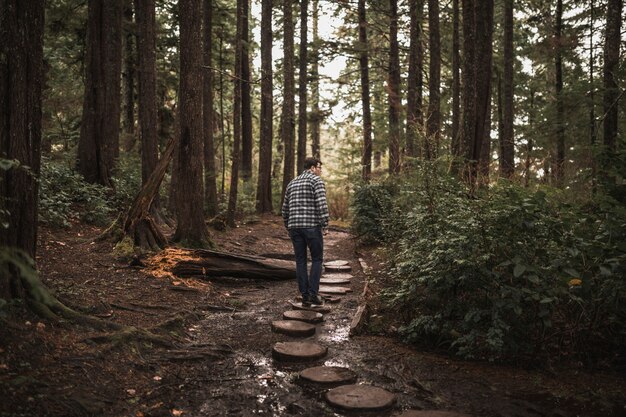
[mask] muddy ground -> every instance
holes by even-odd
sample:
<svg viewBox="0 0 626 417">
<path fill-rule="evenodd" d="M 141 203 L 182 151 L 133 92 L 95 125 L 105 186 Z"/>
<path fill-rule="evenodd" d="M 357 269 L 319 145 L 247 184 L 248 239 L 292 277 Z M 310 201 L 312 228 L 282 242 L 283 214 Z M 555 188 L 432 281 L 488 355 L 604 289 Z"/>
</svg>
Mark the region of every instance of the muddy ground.
<svg viewBox="0 0 626 417">
<path fill-rule="evenodd" d="M 413 350 L 388 334 L 348 336 L 349 327 L 362 297 L 365 282 L 377 277 L 378 260 L 373 250 L 357 249 L 347 230 L 332 229 L 325 242 L 325 260 L 348 259 L 353 270 L 352 292 L 340 298 L 312 338 L 330 349 L 327 357 L 317 362 L 304 364 L 281 363 L 272 359 L 272 345 L 292 338 L 271 332 L 270 322 L 279 319 L 297 297 L 296 281 L 264 281 L 232 278 L 182 279 L 167 273 L 167 263 L 160 258 L 145 259 L 140 266 L 112 256 L 112 242 L 93 242 L 103 230 L 78 224 L 67 230 L 41 230 L 37 263 L 43 280 L 65 304 L 77 310 L 117 323 L 147 329 L 176 342 L 170 347 L 137 338 L 124 339 L 70 323 L 44 321 L 29 313 L 0 322 L 0 416 L 314 416 L 359 415 L 394 416 L 406 409 L 452 410 L 475 416 L 527 417 L 626 416 L 626 378 L 610 370 L 592 372 L 570 365 L 544 370 L 462 361 L 443 355 Z M 326 404 L 323 390 L 300 382 L 298 371 L 319 364 L 347 366 L 358 373 L 358 382 L 378 386 L 397 394 L 396 406 L 385 412 L 347 414 Z M 211 232 L 219 250 L 236 253 L 291 257 L 292 246 L 279 218 L 270 216 L 225 232 Z M 367 287 L 374 302 L 377 288 L 374 282 Z M 359 257 L 373 269 L 364 273 Z"/>
</svg>

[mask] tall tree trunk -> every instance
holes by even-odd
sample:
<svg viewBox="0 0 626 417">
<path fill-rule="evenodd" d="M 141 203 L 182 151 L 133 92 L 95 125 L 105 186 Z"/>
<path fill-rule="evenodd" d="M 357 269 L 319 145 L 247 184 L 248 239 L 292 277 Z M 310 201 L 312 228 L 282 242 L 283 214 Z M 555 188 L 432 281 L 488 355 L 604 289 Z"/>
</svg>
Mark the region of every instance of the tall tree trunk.
<svg viewBox="0 0 626 417">
<path fill-rule="evenodd" d="M 460 97 L 460 38 L 459 27 L 460 23 L 459 8 L 459 0 L 453 0 L 453 34 L 452 57 L 452 127 L 451 152 L 453 159 L 453 172 L 458 175 L 459 169 L 458 161 L 462 155 L 462 147 L 460 142 L 461 138 L 460 129 L 460 120 L 461 116 Z"/>
<path fill-rule="evenodd" d="M 242 76 L 243 40 L 243 13 L 244 7 L 243 3 L 248 0 L 237 0 L 236 19 L 235 56 L 233 86 L 233 145 L 231 155 L 231 173 L 229 197 L 227 212 L 227 224 L 233 228 L 235 225 L 238 191 L 239 173 L 241 154 L 242 117 Z"/>
<path fill-rule="evenodd" d="M 423 119 L 421 105 L 421 86 L 418 86 L 418 81 L 421 83 L 422 62 L 420 54 L 422 47 L 421 43 L 422 29 L 421 30 L 424 0 L 409 1 L 410 28 L 409 63 L 408 68 L 407 91 L 407 118 L 406 141 L 406 152 L 408 156 L 413 157 L 418 156 L 419 138 L 422 127 L 420 121 Z"/>
<path fill-rule="evenodd" d="M 308 39 L 307 35 L 308 29 L 308 0 L 300 0 L 300 34 L 299 57 L 299 78 L 298 95 L 299 99 L 298 108 L 298 135 L 297 158 L 297 166 L 299 170 L 303 167 L 306 156 L 307 128 L 307 93 L 308 61 L 307 57 L 308 45 Z"/>
<path fill-rule="evenodd" d="M 493 30 L 493 0 L 463 0 L 463 34 L 464 38 L 463 51 L 464 58 L 463 71 L 463 86 L 464 90 L 463 99 L 462 128 L 464 151 L 466 162 L 465 179 L 472 193 L 477 185 L 478 169 L 481 158 L 489 107 L 492 55 L 491 49 Z"/>
<path fill-rule="evenodd" d="M 43 47 L 44 19 L 44 1 L 0 0 L 0 65 L 0 158 L 19 161 L 20 166 L 5 170 L 0 168 L 0 247 L 6 246 L 22 250 L 34 259 L 36 251 L 38 210 L 38 178 L 40 170 L 42 123 Z M 9 299 L 22 296 L 18 282 L 11 282 L 14 277 L 0 273 L 0 298 Z"/>
<path fill-rule="evenodd" d="M 206 211 L 209 216 L 215 216 L 218 212 L 217 190 L 216 181 L 215 146 L 214 142 L 215 124 L 214 97 L 214 78 L 212 66 L 213 34 L 213 0 L 204 0 L 203 9 L 203 60 L 204 64 L 203 79 L 203 122 L 204 144 L 204 198 L 206 206 Z"/>
<path fill-rule="evenodd" d="M 258 183 L 256 197 L 256 211 L 260 213 L 271 212 L 273 209 L 271 181 L 273 133 L 273 79 L 272 56 L 273 39 L 272 32 L 272 0 L 262 0 L 261 33 L 261 104 L 259 158 Z"/>
<path fill-rule="evenodd" d="M 319 89 L 320 85 L 319 74 L 319 47 L 321 41 L 319 37 L 319 0 L 313 0 L 312 7 L 313 40 L 312 44 L 311 75 L 311 112 L 310 116 L 311 130 L 311 148 L 312 156 L 316 158 L 320 158 L 320 131 L 322 118 L 320 111 L 320 96 Z"/>
<path fill-rule="evenodd" d="M 604 63 L 603 76 L 604 92 L 603 103 L 605 116 L 604 117 L 604 145 L 606 154 L 610 161 L 617 150 L 618 118 L 618 102 L 619 96 L 618 75 L 620 56 L 620 43 L 622 0 L 608 0 L 607 6 L 606 29 L 604 52 Z"/>
<path fill-rule="evenodd" d="M 372 169 L 372 121 L 370 105 L 370 91 L 369 68 L 369 46 L 367 34 L 366 0 L 359 0 L 358 5 L 359 27 L 359 46 L 360 50 L 359 59 L 361 86 L 361 99 L 363 111 L 363 136 L 362 167 L 362 178 L 365 183 L 369 182 Z"/>
<path fill-rule="evenodd" d="M 556 157 L 553 166 L 554 176 L 558 187 L 563 187 L 564 183 L 565 143 L 565 133 L 564 106 L 562 93 L 563 87 L 562 49 L 562 26 L 563 4 L 563 0 L 557 0 L 555 22 L 555 74 L 556 112 Z"/>
<path fill-rule="evenodd" d="M 594 0 L 590 0 L 589 35 L 589 116 L 589 131 L 591 150 L 592 155 L 590 157 L 592 192 L 595 194 L 597 186 L 597 166 L 595 158 L 593 154 L 595 150 L 597 139 L 595 116 L 595 99 L 594 76 L 594 33 L 595 7 Z"/>
<path fill-rule="evenodd" d="M 503 83 L 502 136 L 500 136 L 500 174 L 505 178 L 513 178 L 515 168 L 514 153 L 514 80 L 514 60 L 513 37 L 513 0 L 505 0 L 504 5 L 504 43 L 503 47 L 504 59 Z"/>
<path fill-rule="evenodd" d="M 128 136 L 124 145 L 125 149 L 130 150 L 134 145 L 135 101 L 135 83 L 136 73 L 135 68 L 136 64 L 135 59 L 135 41 L 134 43 L 135 34 L 133 28 L 133 0 L 124 0 L 123 39 L 123 45 L 124 57 L 123 61 L 124 107 L 122 123 L 124 132 Z"/>
<path fill-rule="evenodd" d="M 429 47 L 430 51 L 429 70 L 429 100 L 427 124 L 427 132 L 425 152 L 426 158 L 431 159 L 437 158 L 438 154 L 441 119 L 440 104 L 440 83 L 441 61 L 441 55 L 439 25 L 439 11 L 438 0 L 428 0 L 429 26 Z"/>
<path fill-rule="evenodd" d="M 401 108 L 400 85 L 400 69 L 399 54 L 398 31 L 398 7 L 397 0 L 390 0 L 390 24 L 389 41 L 390 45 L 389 56 L 388 85 L 388 98 L 389 102 L 388 107 L 389 129 L 389 174 L 399 174 L 401 165 L 400 154 L 400 114 Z"/>
<path fill-rule="evenodd" d="M 111 178 L 115 160 L 119 154 L 120 106 L 121 93 L 120 88 L 122 49 L 122 22 L 123 0 L 93 0 L 88 2 L 88 31 L 87 40 L 85 90 L 83 106 L 83 117 L 78 148 L 78 170 L 88 182 L 97 183 L 107 186 L 112 186 Z"/>
<path fill-rule="evenodd" d="M 283 0 L 284 46 L 284 71 L 283 100 L 280 129 L 284 150 L 283 184 L 281 196 L 284 196 L 288 184 L 294 177 L 294 163 L 295 151 L 294 147 L 295 137 L 295 102 L 294 98 L 295 92 L 294 67 L 294 33 L 293 8 L 292 0 Z"/>
<path fill-rule="evenodd" d="M 224 93 L 225 89 L 224 80 L 224 44 L 223 46 L 224 38 L 223 26 L 220 31 L 219 62 L 220 74 L 219 78 L 220 92 L 220 121 L 221 143 L 221 184 L 220 188 L 221 200 L 225 201 L 225 182 L 226 174 L 225 176 L 226 164 L 226 142 L 230 134 L 225 128 L 226 122 L 224 107 Z"/>
<path fill-rule="evenodd" d="M 532 160 L 532 155 L 534 143 L 533 142 L 533 135 L 529 134 L 527 139 L 526 156 L 524 174 L 525 187 L 529 187 L 530 183 L 530 179 Z M 533 132 L 534 120 L 534 102 L 535 94 L 534 90 L 530 90 L 529 109 L 528 126 L 530 132 Z"/>
<path fill-rule="evenodd" d="M 198 246 L 206 246 L 210 244 L 208 232 L 204 222 L 203 209 L 202 159 L 203 153 L 202 114 L 202 2 L 195 0 L 179 0 L 180 26 L 180 83 L 178 116 L 179 124 L 178 168 L 177 213 L 177 228 L 173 240 L 187 245 Z"/>
<path fill-rule="evenodd" d="M 249 0 L 243 0 L 241 14 L 242 24 L 241 33 L 242 39 L 241 76 L 241 115 L 242 119 L 241 152 L 241 170 L 242 178 L 246 181 L 251 180 L 252 170 L 252 152 L 253 148 L 252 127 L 251 90 L 250 53 L 249 24 Z"/>
<path fill-rule="evenodd" d="M 138 97 L 139 129 L 141 142 L 142 176 L 142 184 L 145 184 L 147 180 L 154 170 L 158 161 L 158 120 L 156 81 L 156 33 L 155 0 L 134 0 L 137 29 L 138 60 L 139 64 L 138 69 L 139 93 Z M 151 213 L 158 213 L 160 203 L 158 189 L 153 199 Z"/>
</svg>

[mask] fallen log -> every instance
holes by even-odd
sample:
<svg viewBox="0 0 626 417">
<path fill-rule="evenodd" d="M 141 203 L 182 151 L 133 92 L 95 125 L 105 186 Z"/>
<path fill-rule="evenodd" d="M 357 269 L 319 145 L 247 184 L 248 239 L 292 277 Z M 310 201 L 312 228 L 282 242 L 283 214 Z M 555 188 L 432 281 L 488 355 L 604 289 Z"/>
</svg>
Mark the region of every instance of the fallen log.
<svg viewBox="0 0 626 417">
<path fill-rule="evenodd" d="M 208 278 L 213 277 L 229 277 L 274 280 L 288 280 L 296 278 L 295 262 L 286 260 L 249 255 L 239 255 L 210 250 L 199 250 L 190 250 L 184 259 L 177 260 L 175 265 L 171 268 L 171 272 L 178 277 Z"/>
</svg>

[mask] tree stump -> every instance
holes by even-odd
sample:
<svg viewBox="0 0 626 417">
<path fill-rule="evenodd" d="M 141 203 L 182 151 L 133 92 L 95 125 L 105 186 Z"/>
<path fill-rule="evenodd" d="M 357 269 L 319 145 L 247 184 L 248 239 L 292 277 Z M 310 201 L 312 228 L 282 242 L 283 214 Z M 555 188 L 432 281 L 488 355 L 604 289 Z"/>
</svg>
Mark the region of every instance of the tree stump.
<svg viewBox="0 0 626 417">
<path fill-rule="evenodd" d="M 316 327 L 314 325 L 300 321 L 292 320 L 279 320 L 271 322 L 271 327 L 274 332 L 296 337 L 306 337 L 314 335 L 316 331 Z"/>
<path fill-rule="evenodd" d="M 357 377 L 356 373 L 347 368 L 335 366 L 320 366 L 316 367 L 308 368 L 301 372 L 299 376 L 305 381 L 325 385 L 347 384 L 356 381 Z"/>
<path fill-rule="evenodd" d="M 323 321 L 323 315 L 320 313 L 315 311 L 301 310 L 288 310 L 283 313 L 283 318 L 287 320 L 295 320 L 304 322 L 309 323 L 319 323 Z"/>
<path fill-rule="evenodd" d="M 382 410 L 391 407 L 395 401 L 395 395 L 381 388 L 365 385 L 345 385 L 330 390 L 326 394 L 327 401 L 332 405 L 348 411 L 369 411 Z"/>
<path fill-rule="evenodd" d="M 328 348 L 312 342 L 279 342 L 274 345 L 272 352 L 272 356 L 277 360 L 295 362 L 301 362 L 314 361 L 323 358 L 328 353 Z"/>
</svg>

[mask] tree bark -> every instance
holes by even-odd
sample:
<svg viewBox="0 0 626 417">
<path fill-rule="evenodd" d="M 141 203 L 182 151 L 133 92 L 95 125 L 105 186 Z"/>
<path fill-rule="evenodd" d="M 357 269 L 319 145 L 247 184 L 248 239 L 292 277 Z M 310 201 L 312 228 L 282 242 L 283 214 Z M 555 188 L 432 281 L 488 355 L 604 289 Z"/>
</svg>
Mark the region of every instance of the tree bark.
<svg viewBox="0 0 626 417">
<path fill-rule="evenodd" d="M 359 58 L 361 89 L 361 99 L 363 111 L 363 136 L 362 167 L 362 178 L 365 183 L 369 182 L 371 176 L 372 166 L 372 121 L 370 105 L 370 91 L 369 68 L 369 46 L 367 34 L 366 0 L 359 0 L 358 6 L 359 24 L 359 45 L 360 49 Z"/>
<path fill-rule="evenodd" d="M 504 38 L 503 43 L 504 65 L 503 77 L 502 128 L 502 134 L 500 137 L 500 173 L 503 178 L 513 178 L 515 168 L 514 153 L 514 62 L 513 28 L 514 26 L 513 9 L 513 0 L 505 0 L 504 5 Z"/>
<path fill-rule="evenodd" d="M 216 178 L 215 150 L 214 137 L 215 130 L 214 91 L 214 76 L 212 66 L 213 32 L 213 0 L 204 0 L 203 9 L 203 60 L 204 64 L 203 79 L 203 122 L 204 144 L 204 198 L 206 206 L 206 211 L 209 216 L 215 216 L 218 212 L 218 208 Z"/>
<path fill-rule="evenodd" d="M 146 184 L 147 180 L 155 169 L 158 161 L 158 112 L 156 99 L 157 95 L 156 86 L 156 31 L 155 0 L 135 0 L 135 12 L 137 27 L 137 36 L 139 71 L 139 94 L 138 98 L 139 116 L 139 129 L 141 142 L 142 176 L 142 184 Z M 159 217 L 160 201 L 158 188 L 152 201 L 151 212 Z"/>
<path fill-rule="evenodd" d="M 184 258 L 178 261 L 171 272 L 179 277 L 196 277 L 200 278 L 209 277 L 229 277 L 274 280 L 286 280 L 295 279 L 295 262 L 285 260 L 245 255 L 239 255 L 207 250 L 195 250 L 185 254 Z"/>
<path fill-rule="evenodd" d="M 136 73 L 135 69 L 136 65 L 135 56 L 136 45 L 135 40 L 136 35 L 133 29 L 133 0 L 124 0 L 123 25 L 123 50 L 124 54 L 123 63 L 123 75 L 124 95 L 123 114 L 122 125 L 124 133 L 128 136 L 124 147 L 128 152 L 132 149 L 134 144 L 135 105 L 135 85 Z"/>
<path fill-rule="evenodd" d="M 397 0 L 389 0 L 390 14 L 389 47 L 388 94 L 389 147 L 389 174 L 398 174 L 401 168 L 400 151 L 400 114 L 401 110 L 400 75 L 399 49 L 398 36 L 398 7 Z"/>
<path fill-rule="evenodd" d="M 439 142 L 441 119 L 440 102 L 441 54 L 439 24 L 439 11 L 438 0 L 428 0 L 429 26 L 429 47 L 430 51 L 429 70 L 429 101 L 427 121 L 427 133 L 425 151 L 425 155 L 427 159 L 435 159 L 438 155 Z"/>
<path fill-rule="evenodd" d="M 5 170 L 0 168 L 0 247 L 10 247 L 23 251 L 34 260 L 36 253 L 39 187 L 37 179 L 40 172 L 42 125 L 43 46 L 44 20 L 44 1 L 0 0 L 0 65 L 0 158 L 19 161 L 19 165 Z M 8 299 L 21 296 L 15 276 L 8 274 L 0 274 L 0 298 Z"/>
<path fill-rule="evenodd" d="M 241 40 L 242 44 L 241 71 L 241 115 L 242 119 L 241 150 L 241 175 L 244 181 L 250 181 L 252 174 L 252 152 L 253 148 L 252 127 L 251 92 L 250 50 L 249 27 L 249 0 L 243 0 L 241 6 Z"/>
<path fill-rule="evenodd" d="M 298 135 L 297 158 L 297 166 L 299 170 L 303 167 L 306 156 L 307 138 L 307 94 L 308 62 L 307 56 L 308 48 L 308 0 L 300 0 L 300 34 L 299 57 L 299 79 L 298 95 L 299 99 L 298 108 Z"/>
<path fill-rule="evenodd" d="M 261 105 L 258 182 L 256 197 L 256 211 L 259 213 L 271 212 L 273 209 L 271 180 L 272 158 L 273 130 L 273 79 L 272 56 L 273 39 L 272 34 L 272 0 L 262 0 L 261 32 Z"/>
<path fill-rule="evenodd" d="M 235 54 L 233 88 L 233 145 L 231 155 L 231 175 L 229 197 L 227 212 L 227 224 L 231 227 L 235 226 L 238 191 L 240 161 L 241 157 L 242 113 L 242 77 L 243 39 L 242 35 L 243 25 L 243 11 L 244 7 L 243 3 L 248 0 L 237 0 L 237 9 L 235 45 Z"/>
<path fill-rule="evenodd" d="M 478 170 L 481 159 L 481 151 L 485 136 L 486 122 L 489 109 L 492 57 L 493 11 L 494 4 L 492 0 L 463 0 L 463 32 L 464 40 L 463 49 L 464 55 L 463 74 L 463 99 L 462 128 L 464 151 L 466 163 L 465 172 L 465 179 L 472 194 L 477 184 Z"/>
<path fill-rule="evenodd" d="M 88 2 L 88 31 L 87 40 L 85 90 L 83 106 L 83 117 L 78 148 L 78 170 L 88 182 L 97 183 L 107 186 L 112 186 L 112 170 L 119 153 L 120 107 L 121 94 L 120 85 L 122 54 L 122 22 L 123 0 L 93 0 Z"/>
<path fill-rule="evenodd" d="M 158 195 L 158 191 L 172 157 L 175 148 L 177 144 L 176 140 L 176 136 L 172 136 L 160 160 L 159 160 L 150 176 L 144 181 L 140 191 L 134 200 L 128 212 L 123 226 L 124 234 L 132 239 L 134 246 L 144 249 L 157 250 L 162 249 L 166 246 L 167 242 L 166 238 L 155 221 L 154 217 L 150 213 L 150 209 L 153 205 L 153 200 Z"/>
<path fill-rule="evenodd" d="M 565 141 L 565 132 L 564 105 L 562 92 L 563 88 L 562 46 L 562 26 L 563 4 L 563 0 L 557 0 L 555 22 L 555 76 L 556 114 L 556 156 L 553 165 L 553 171 L 557 187 L 564 187 Z"/>
<path fill-rule="evenodd" d="M 295 151 L 294 147 L 295 135 L 295 102 L 294 98 L 295 92 L 294 67 L 294 26 L 292 4 L 292 0 L 283 0 L 284 10 L 283 14 L 284 32 L 284 71 L 283 102 L 280 128 L 281 132 L 281 138 L 284 148 L 283 183 L 281 196 L 284 196 L 288 184 L 294 177 L 294 163 Z"/>
<path fill-rule="evenodd" d="M 606 30 L 604 52 L 603 84 L 604 88 L 603 104 L 605 116 L 604 117 L 604 141 L 605 153 L 610 160 L 617 150 L 618 116 L 618 101 L 619 97 L 618 74 L 620 55 L 620 43 L 622 0 L 608 0 L 607 6 L 606 25 Z"/>
<path fill-rule="evenodd" d="M 460 129 L 461 109 L 460 96 L 461 92 L 460 77 L 460 38 L 459 27 L 460 23 L 459 8 L 459 0 L 453 0 L 453 33 L 452 56 L 452 126 L 451 151 L 453 159 L 452 167 L 455 174 L 459 173 L 458 162 L 462 155 L 462 150 Z"/>
<path fill-rule="evenodd" d="M 424 0 L 409 1 L 410 28 L 409 63 L 408 68 L 407 91 L 407 118 L 406 141 L 406 152 L 409 157 L 415 157 L 419 154 L 418 149 L 420 146 L 419 139 L 422 127 L 421 123 L 423 119 L 421 105 L 422 107 L 422 75 L 421 77 L 423 63 L 422 60 L 423 53 L 421 52 L 422 32 L 422 20 Z"/>
<path fill-rule="evenodd" d="M 203 149 L 202 118 L 202 70 L 201 66 L 202 58 L 202 3 L 197 0 L 179 0 L 180 26 L 180 82 L 178 119 L 179 124 L 178 165 L 178 189 L 176 195 L 177 207 L 177 228 L 173 240 L 188 245 L 196 247 L 204 247 L 210 244 L 208 232 L 204 222 L 203 209 L 202 161 Z"/>
<path fill-rule="evenodd" d="M 313 40 L 312 44 L 311 75 L 311 111 L 310 115 L 311 131 L 311 148 L 312 156 L 319 159 L 321 157 L 320 146 L 320 133 L 321 123 L 323 119 L 320 108 L 320 98 L 319 89 L 320 85 L 319 74 L 319 49 L 321 41 L 319 37 L 319 0 L 313 0 L 312 7 Z"/>
</svg>

